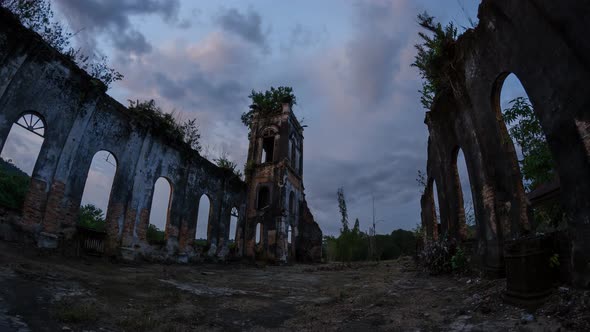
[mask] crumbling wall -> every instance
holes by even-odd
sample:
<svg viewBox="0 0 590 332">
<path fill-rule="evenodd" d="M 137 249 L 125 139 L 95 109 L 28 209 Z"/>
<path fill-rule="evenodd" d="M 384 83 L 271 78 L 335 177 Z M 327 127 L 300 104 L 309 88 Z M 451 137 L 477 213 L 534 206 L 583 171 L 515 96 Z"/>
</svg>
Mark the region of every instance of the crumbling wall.
<svg viewBox="0 0 590 332">
<path fill-rule="evenodd" d="M 234 205 L 244 210 L 246 192 L 244 183 L 202 157 L 183 143 L 169 137 L 157 130 L 157 125 L 132 112 L 107 95 L 102 84 L 77 67 L 72 61 L 47 45 L 37 34 L 26 29 L 7 11 L 0 9 L 0 151 L 4 145 L 12 125 L 26 112 L 33 112 L 45 122 L 44 141 L 33 172 L 29 193 L 26 198 L 20 226 L 36 236 L 39 245 L 54 247 L 60 241 L 71 239 L 74 233 L 81 199 L 91 162 L 95 153 L 101 150 L 109 151 L 117 160 L 117 169 L 106 214 L 108 252 L 115 255 L 121 247 L 128 258 L 139 254 L 148 255 L 154 250 L 145 242 L 155 181 L 161 176 L 171 183 L 172 195 L 165 232 L 167 241 L 166 252 L 158 254 L 167 259 L 190 256 L 195 236 L 199 199 L 202 194 L 207 194 L 211 201 L 208 237 L 210 248 L 209 254 L 224 257 L 228 251 L 230 212 Z"/>
<path fill-rule="evenodd" d="M 455 44 L 453 65 L 457 72 L 451 83 L 454 88 L 439 95 L 425 120 L 430 134 L 428 153 L 427 176 L 435 179 L 439 192 L 441 230 L 461 239 L 462 219 L 461 193 L 455 184 L 456 152 L 459 147 L 464 152 L 473 193 L 478 236 L 478 253 L 485 268 L 491 271 L 503 271 L 503 240 L 520 236 L 528 230 L 527 207 L 515 152 L 500 113 L 499 94 L 503 81 L 509 73 L 514 73 L 521 81 L 540 121 L 556 164 L 561 184 L 561 202 L 567 214 L 573 246 L 571 260 L 574 285 L 590 286 L 590 157 L 588 150 L 588 124 L 590 120 L 590 87 L 587 83 L 590 78 L 590 41 L 586 36 L 588 31 L 587 18 L 590 14 L 590 3 L 582 0 L 561 1 L 539 0 L 514 1 L 510 0 L 484 0 L 479 7 L 479 23 L 476 28 L 465 32 Z M 423 210 L 424 227 L 435 221 Z"/>
<path fill-rule="evenodd" d="M 321 262 L 322 258 L 322 249 L 323 235 L 319 226 L 315 220 L 304 198 L 302 205 L 302 212 L 298 227 L 298 231 L 300 235 L 296 238 L 296 257 L 299 262 Z"/>
</svg>

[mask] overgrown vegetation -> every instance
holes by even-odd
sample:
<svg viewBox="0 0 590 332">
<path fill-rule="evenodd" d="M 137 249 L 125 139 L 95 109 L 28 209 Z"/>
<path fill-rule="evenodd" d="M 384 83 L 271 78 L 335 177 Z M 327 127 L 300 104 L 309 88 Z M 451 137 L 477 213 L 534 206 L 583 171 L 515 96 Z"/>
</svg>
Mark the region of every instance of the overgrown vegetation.
<svg viewBox="0 0 590 332">
<path fill-rule="evenodd" d="M 12 160 L 5 160 L 0 157 L 0 205 L 12 209 L 21 210 L 27 193 L 29 188 L 30 178 L 29 176 L 12 163 Z"/>
<path fill-rule="evenodd" d="M 215 164 L 222 169 L 229 171 L 236 177 L 240 179 L 243 179 L 244 175 L 238 168 L 237 170 L 237 163 L 236 163 L 232 161 L 228 158 L 227 154 L 223 153 L 219 158 L 215 159 L 214 160 Z"/>
<path fill-rule="evenodd" d="M 79 214 L 78 226 L 84 227 L 90 229 L 101 232 L 104 232 L 106 229 L 106 223 L 103 211 L 99 208 L 92 204 L 87 204 L 80 207 Z"/>
<path fill-rule="evenodd" d="M 282 103 L 288 103 L 292 106 L 297 104 L 295 95 L 293 93 L 293 89 L 290 87 L 279 86 L 278 88 L 271 87 L 270 90 L 266 90 L 265 92 L 252 90 L 251 94 L 247 97 L 251 99 L 252 104 L 249 111 L 242 113 L 241 118 L 242 123 L 249 128 L 251 127 L 252 120 L 254 112 L 258 112 L 263 116 L 267 116 L 272 114 L 282 112 Z"/>
<path fill-rule="evenodd" d="M 551 182 L 557 176 L 554 163 L 553 158 L 540 122 L 528 98 L 523 97 L 519 97 L 509 101 L 509 107 L 503 110 L 503 118 L 507 125 L 510 136 L 520 147 L 522 154 L 522 159 L 518 160 L 524 186 L 527 191 L 532 191 L 540 185 Z M 536 207 L 533 211 L 533 217 L 539 232 L 549 232 L 558 229 L 565 222 L 562 208 L 558 201 L 551 203 L 547 203 L 540 207 Z"/>
<path fill-rule="evenodd" d="M 462 273 L 468 270 L 470 265 L 470 262 L 465 251 L 453 241 L 449 240 L 446 236 L 443 236 L 437 240 L 431 240 L 425 243 L 423 250 L 418 255 L 419 262 L 431 275 L 437 275 L 454 272 L 455 273 Z"/>
<path fill-rule="evenodd" d="M 420 100 L 422 105 L 425 109 L 430 110 L 434 101 L 435 96 L 446 89 L 452 88 L 451 83 L 451 74 L 454 69 L 452 64 L 454 45 L 458 35 L 457 27 L 452 22 L 444 26 L 440 23 L 434 22 L 434 17 L 425 12 L 418 15 L 418 24 L 427 32 L 419 32 L 419 36 L 424 43 L 415 45 L 418 52 L 411 66 L 418 68 L 422 81 L 421 96 Z"/>
<path fill-rule="evenodd" d="M 164 112 L 160 107 L 155 104 L 157 103 L 153 100 L 138 101 L 128 100 L 129 104 L 128 109 L 136 114 L 152 123 L 156 131 L 165 135 L 173 140 L 185 143 L 193 150 L 200 152 L 202 148 L 200 142 L 200 134 L 196 119 L 191 119 L 182 121 L 175 111 L 168 113 Z"/>
<path fill-rule="evenodd" d="M 108 58 L 103 55 L 97 55 L 89 56 L 84 54 L 80 48 L 74 48 L 71 41 L 75 34 L 71 32 L 61 23 L 54 20 L 54 14 L 49 0 L 0 0 L 0 7 L 4 7 L 16 15 L 24 26 L 36 32 L 49 44 L 58 51 L 72 60 L 81 68 L 100 81 L 108 88 L 113 82 L 121 80 L 124 76 L 114 69 L 108 66 Z"/>
<path fill-rule="evenodd" d="M 534 112 L 533 108 L 528 99 L 524 97 L 519 97 L 509 101 L 509 107 L 503 111 L 503 117 L 506 123 L 509 127 L 509 133 L 511 137 L 521 148 L 523 158 L 519 161 L 521 172 L 526 189 L 530 191 L 540 184 L 550 181 L 555 177 L 554 164 L 552 156 L 539 120 Z"/>
<path fill-rule="evenodd" d="M 146 236 L 147 242 L 152 245 L 164 245 L 166 244 L 165 235 L 165 231 L 161 230 L 153 224 L 149 224 L 147 229 Z"/>
</svg>

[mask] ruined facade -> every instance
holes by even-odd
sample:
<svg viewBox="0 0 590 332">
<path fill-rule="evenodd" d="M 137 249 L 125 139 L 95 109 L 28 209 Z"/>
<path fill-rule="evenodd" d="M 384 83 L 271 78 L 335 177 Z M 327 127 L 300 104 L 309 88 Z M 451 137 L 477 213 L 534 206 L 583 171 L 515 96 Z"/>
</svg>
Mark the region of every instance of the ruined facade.
<svg viewBox="0 0 590 332">
<path fill-rule="evenodd" d="M 70 239 L 75 231 L 80 203 L 92 158 L 97 151 L 106 150 L 116 158 L 118 165 L 106 213 L 107 227 L 106 250 L 112 254 L 122 251 L 126 257 L 149 251 L 146 236 L 155 181 L 162 176 L 171 184 L 172 191 L 165 232 L 170 256 L 184 257 L 190 253 L 194 242 L 199 199 L 203 193 L 210 198 L 211 206 L 208 224 L 208 240 L 212 255 L 227 253 L 227 241 L 229 233 L 230 209 L 236 206 L 245 210 L 245 186 L 241 181 L 229 178 L 226 173 L 184 145 L 160 134 L 157 125 L 133 113 L 105 94 L 104 86 L 81 70 L 72 62 L 42 41 L 38 35 L 22 27 L 9 13 L 2 11 L 0 21 L 0 148 L 2 148 L 13 124 L 25 114 L 33 114 L 44 123 L 44 141 L 32 174 L 31 185 L 23 209 L 22 228 L 34 234 L 40 246 L 56 247 L 60 241 Z"/>
<path fill-rule="evenodd" d="M 421 201 L 422 209 L 422 223 L 428 238 L 445 235 L 460 240 L 465 237 L 465 215 L 456 161 L 459 148 L 464 152 L 472 191 L 476 222 L 478 243 L 476 252 L 482 267 L 491 272 L 500 272 L 504 269 L 503 256 L 504 241 L 521 236 L 529 230 L 528 205 L 513 144 L 502 118 L 499 102 L 503 80 L 511 73 L 515 74 L 523 85 L 543 128 L 555 162 L 561 185 L 561 202 L 568 220 L 571 251 L 562 263 L 570 265 L 573 284 L 586 287 L 590 286 L 590 88 L 587 83 L 590 78 L 590 41 L 587 37 L 590 4 L 582 0 L 559 1 L 539 0 L 514 1 L 510 0 L 484 0 L 480 5 L 478 26 L 465 32 L 453 46 L 452 64 L 456 71 L 449 84 L 454 88 L 439 94 L 425 119 L 429 131 L 427 173 L 427 186 Z M 438 226 L 433 194 L 437 194 L 440 206 L 440 224 Z M 439 193 L 432 193 L 434 182 Z"/>
<path fill-rule="evenodd" d="M 116 160 L 117 166 L 106 214 L 106 239 L 98 245 L 108 254 L 130 259 L 141 258 L 184 262 L 200 257 L 195 242 L 197 222 L 207 222 L 207 242 L 205 255 L 225 259 L 230 253 L 230 225 L 232 214 L 238 213 L 235 238 L 237 244 L 231 253 L 234 257 L 254 256 L 254 232 L 246 221 L 248 190 L 246 184 L 229 170 L 220 168 L 201 156 L 180 139 L 163 131 L 160 123 L 142 113 L 125 107 L 107 95 L 105 86 L 82 70 L 73 62 L 43 41 L 39 35 L 23 27 L 11 13 L 0 7 L 0 152 L 14 123 L 18 123 L 44 138 L 31 178 L 30 186 L 21 215 L 8 224 L 2 220 L 1 238 L 15 238 L 14 233 L 26 233 L 39 247 L 58 248 L 78 236 L 76 224 L 84 187 L 93 157 L 98 151 L 108 151 Z M 286 179 L 277 177 L 288 175 L 284 171 L 273 178 L 261 179 L 259 183 L 286 184 L 287 187 L 266 186 L 273 193 L 272 203 L 282 189 L 293 196 L 290 201 L 281 200 L 282 208 L 272 209 L 274 218 L 290 208 L 293 214 L 283 217 L 278 241 L 265 235 L 265 243 L 274 242 L 272 251 L 284 260 L 290 257 L 285 225 L 296 226 L 301 218 L 306 234 L 317 236 L 303 242 L 311 248 L 301 248 L 305 254 L 317 252 L 318 233 L 321 256 L 321 232 L 304 203 L 302 177 L 302 128 L 289 110 L 282 121 L 276 122 L 276 135 L 290 133 L 296 145 L 298 162 L 289 166 L 293 170 Z M 165 231 L 165 246 L 157 248 L 148 244 L 146 237 L 155 184 L 160 177 L 166 179 L 171 188 Z M 209 220 L 197 220 L 201 195 L 206 195 L 210 200 Z M 274 158 L 277 164 L 290 148 L 277 136 Z M 270 223 L 264 227 L 267 231 L 275 230 Z M 251 142 L 250 158 L 255 152 Z M 308 225 L 317 227 L 312 232 Z M 290 127 L 281 124 L 284 119 Z"/>
<path fill-rule="evenodd" d="M 278 112 L 263 115 L 261 111 L 255 111 L 250 130 L 250 141 L 246 171 L 248 194 L 246 216 L 248 228 L 245 246 L 247 255 L 253 257 L 262 256 L 273 261 L 286 262 L 295 260 L 314 261 L 321 260 L 322 233 L 307 207 L 305 199 L 303 181 L 303 128 L 293 113 L 290 102 L 286 101 Z"/>
</svg>

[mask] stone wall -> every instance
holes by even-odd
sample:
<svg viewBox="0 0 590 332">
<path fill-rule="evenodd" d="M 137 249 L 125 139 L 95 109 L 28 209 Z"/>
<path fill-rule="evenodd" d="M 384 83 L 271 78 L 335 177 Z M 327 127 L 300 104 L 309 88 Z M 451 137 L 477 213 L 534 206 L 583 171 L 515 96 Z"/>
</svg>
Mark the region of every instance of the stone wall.
<svg viewBox="0 0 590 332">
<path fill-rule="evenodd" d="M 441 231 L 457 239 L 463 239 L 465 221 L 460 186 L 458 182 L 456 160 L 459 148 L 464 153 L 473 194 L 478 236 L 477 252 L 484 267 L 490 271 L 502 272 L 503 268 L 503 244 L 505 240 L 520 236 L 528 231 L 527 205 L 515 151 L 500 113 L 499 96 L 504 80 L 509 73 L 515 74 L 521 81 L 541 123 L 555 161 L 561 184 L 561 202 L 566 211 L 569 221 L 572 244 L 572 280 L 577 286 L 590 286 L 590 156 L 588 146 L 590 115 L 590 42 L 587 37 L 590 3 L 583 0 L 554 1 L 548 0 L 484 0 L 480 5 L 478 26 L 465 32 L 454 46 L 453 64 L 458 73 L 451 81 L 453 89 L 440 94 L 425 119 L 429 132 L 427 174 L 429 183 L 436 182 L 439 197 Z M 432 190 L 427 190 L 422 200 L 423 227 L 436 230 L 432 209 Z"/>
<path fill-rule="evenodd" d="M 211 211 L 208 223 L 209 254 L 223 256 L 228 252 L 229 229 L 231 208 L 237 206 L 242 215 L 238 228 L 243 228 L 246 191 L 245 184 L 191 150 L 187 145 L 161 133 L 156 124 L 132 112 L 106 94 L 104 85 L 81 70 L 69 59 L 50 47 L 36 34 L 22 27 L 9 12 L 0 9 L 0 151 L 4 145 L 12 125 L 24 114 L 31 113 L 41 118 L 45 125 L 44 141 L 32 174 L 32 180 L 21 219 L 22 227 L 34 233 L 40 245 L 52 246 L 73 236 L 82 194 L 92 159 L 96 152 L 103 150 L 110 152 L 117 159 L 117 168 L 106 214 L 108 251 L 116 255 L 120 248 L 125 248 L 126 255 L 149 254 L 152 249 L 145 240 L 155 182 L 160 177 L 166 178 L 171 185 L 172 193 L 166 228 L 166 250 L 163 257 L 183 257 L 193 252 L 199 200 L 202 194 L 207 194 L 211 202 Z"/>
</svg>

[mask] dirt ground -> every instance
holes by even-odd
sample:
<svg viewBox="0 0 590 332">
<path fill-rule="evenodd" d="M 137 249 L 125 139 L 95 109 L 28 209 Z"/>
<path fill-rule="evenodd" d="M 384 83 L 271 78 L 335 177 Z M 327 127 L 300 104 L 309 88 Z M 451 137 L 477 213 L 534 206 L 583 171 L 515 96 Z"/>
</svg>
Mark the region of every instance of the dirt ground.
<svg viewBox="0 0 590 332">
<path fill-rule="evenodd" d="M 165 265 L 112 263 L 100 258 L 72 258 L 43 254 L 16 244 L 0 242 L 0 331 L 235 331 L 239 330 L 388 331 L 544 331 L 590 330 L 589 292 L 560 288 L 541 309 L 531 312 L 504 304 L 501 298 L 504 281 L 452 276 L 434 277 L 418 270 L 411 258 L 402 258 L 395 261 L 349 265 L 334 264 L 279 266 L 258 266 L 242 264 Z"/>
</svg>

